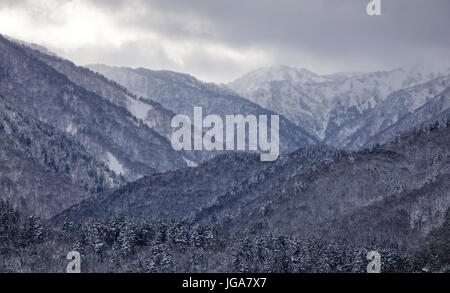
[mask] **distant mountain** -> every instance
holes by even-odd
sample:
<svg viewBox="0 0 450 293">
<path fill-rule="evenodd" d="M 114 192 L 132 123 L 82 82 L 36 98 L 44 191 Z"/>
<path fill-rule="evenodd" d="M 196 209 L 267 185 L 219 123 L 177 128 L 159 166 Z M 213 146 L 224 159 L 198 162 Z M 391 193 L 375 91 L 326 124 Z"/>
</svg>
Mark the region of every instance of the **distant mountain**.
<svg viewBox="0 0 450 293">
<path fill-rule="evenodd" d="M 165 132 L 160 128 L 156 131 L 148 126 L 159 119 L 168 120 L 170 115 L 156 104 L 152 105 L 138 100 L 119 87 L 88 70 L 75 67 L 71 63 L 26 47 L 20 44 L 14 43 L 0 36 L 0 93 L 10 102 L 18 106 L 26 113 L 71 135 L 85 147 L 87 151 L 99 160 L 104 162 L 118 175 L 123 175 L 128 181 L 153 173 L 187 167 L 186 154 L 173 150 L 169 140 L 160 134 Z M 157 113 L 153 116 L 147 118 L 149 113 Z M 79 85 L 87 86 L 91 91 Z"/>
<path fill-rule="evenodd" d="M 376 145 L 382 144 L 392 139 L 410 131 L 422 124 L 426 122 L 432 123 L 448 116 L 450 112 L 450 87 L 411 113 L 406 115 L 397 122 L 381 132 L 376 134 L 367 141 L 365 147 L 370 147 Z"/>
<path fill-rule="evenodd" d="M 323 96 L 314 96 L 310 93 L 317 84 L 327 83 L 332 81 L 332 79 L 319 76 L 305 69 L 292 68 L 285 66 L 273 66 L 273 67 L 258 69 L 247 74 L 229 84 L 230 88 L 244 97 L 261 106 L 284 115 L 298 126 L 304 128 L 312 134 L 321 139 L 325 130 L 328 110 L 330 102 Z"/>
<path fill-rule="evenodd" d="M 403 116 L 411 112 L 433 97 L 449 85 L 450 61 L 445 59 L 436 65 L 432 63 L 424 63 L 413 66 L 383 72 L 338 74 L 320 76 L 304 69 L 291 68 L 286 66 L 277 66 L 255 70 L 230 83 L 228 87 L 248 99 L 262 106 L 284 115 L 298 126 L 303 127 L 329 145 L 336 147 L 351 149 L 358 149 L 362 147 L 370 136 L 388 127 Z M 387 108 L 390 112 L 387 117 L 381 117 Z M 374 117 L 379 118 L 374 122 Z"/>
<path fill-rule="evenodd" d="M 14 206 L 19 208 L 26 214 L 36 213 L 45 218 L 49 218 L 86 198 L 90 195 L 96 194 L 119 186 L 121 180 L 104 164 L 99 162 L 85 151 L 83 146 L 62 132 L 29 116 L 0 96 L 0 197 L 8 201 Z"/>
<path fill-rule="evenodd" d="M 367 144 L 371 137 L 383 132 L 388 128 L 434 98 L 440 93 L 450 86 L 450 74 L 415 86 L 393 92 L 383 101 L 378 104 L 375 108 L 365 111 L 363 116 L 349 121 L 344 124 L 326 139 L 326 143 L 332 145 L 337 145 L 349 149 L 360 149 Z M 411 125 L 411 129 L 426 121 L 420 121 Z M 435 112 L 429 114 L 437 116 L 441 111 L 437 108 Z M 390 136 L 392 138 L 400 134 Z"/>
<path fill-rule="evenodd" d="M 89 65 L 90 68 L 123 85 L 132 92 L 139 96 L 143 97 L 143 101 L 150 99 L 156 101 L 166 108 L 169 109 L 175 113 L 188 115 L 192 119 L 194 106 L 202 107 L 204 115 L 213 114 L 222 116 L 241 114 L 245 116 L 250 114 L 257 115 L 268 115 L 277 114 L 253 103 L 232 92 L 226 88 L 210 83 L 205 83 L 189 75 L 185 74 L 168 71 L 155 71 L 142 68 L 134 69 L 123 67 L 111 67 L 104 65 Z M 301 147 L 317 144 L 317 139 L 313 136 L 284 117 L 280 115 L 280 149 L 283 153 L 295 150 Z"/>
<path fill-rule="evenodd" d="M 172 131 L 170 124 L 172 118 L 175 114 L 164 108 L 158 103 L 152 100 L 148 99 L 144 101 L 139 99 L 122 86 L 98 73 L 92 71 L 85 67 L 77 66 L 70 61 L 59 57 L 40 46 L 31 44 L 25 44 L 18 41 L 26 52 L 36 58 L 48 65 L 67 77 L 73 82 L 82 87 L 104 98 L 113 104 L 126 109 L 132 115 L 138 119 L 143 121 L 146 125 L 161 135 L 170 140 Z"/>
</svg>

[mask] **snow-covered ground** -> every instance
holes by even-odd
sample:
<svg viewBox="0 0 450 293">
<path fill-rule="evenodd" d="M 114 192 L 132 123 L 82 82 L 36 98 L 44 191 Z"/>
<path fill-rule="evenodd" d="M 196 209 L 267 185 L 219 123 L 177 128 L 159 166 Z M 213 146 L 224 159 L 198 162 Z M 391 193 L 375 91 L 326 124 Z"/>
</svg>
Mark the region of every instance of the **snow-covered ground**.
<svg viewBox="0 0 450 293">
<path fill-rule="evenodd" d="M 106 162 L 110 170 L 111 170 L 117 175 L 124 175 L 125 173 L 125 169 L 123 166 L 114 155 L 109 152 L 107 152 L 107 157 Z"/>
</svg>

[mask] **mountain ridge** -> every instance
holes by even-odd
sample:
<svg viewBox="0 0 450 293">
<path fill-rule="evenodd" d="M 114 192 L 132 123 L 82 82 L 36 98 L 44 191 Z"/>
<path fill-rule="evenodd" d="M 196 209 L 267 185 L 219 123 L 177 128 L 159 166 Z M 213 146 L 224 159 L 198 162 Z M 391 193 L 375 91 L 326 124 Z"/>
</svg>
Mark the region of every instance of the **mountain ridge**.
<svg viewBox="0 0 450 293">
<path fill-rule="evenodd" d="M 0 65 L 3 69 L 0 73 L 0 92 L 25 111 L 45 122 L 71 134 L 87 147 L 88 151 L 99 159 L 111 164 L 110 158 L 115 158 L 125 169 L 124 176 L 131 179 L 160 170 L 175 169 L 186 165 L 181 152 L 175 152 L 172 148 L 169 141 L 140 121 L 124 108 L 120 107 L 74 83 L 67 77 L 36 58 L 31 54 L 20 47 L 0 37 L 0 48 L 2 52 L 0 59 Z"/>
<path fill-rule="evenodd" d="M 213 114 L 221 116 L 223 119 L 225 115 L 273 115 L 278 113 L 265 109 L 233 93 L 226 88 L 210 83 L 203 83 L 194 77 L 187 74 L 168 71 L 158 71 L 142 68 L 133 69 L 126 67 L 112 67 L 98 64 L 88 66 L 92 69 L 123 85 L 140 97 L 155 100 L 166 108 L 178 114 L 183 114 L 188 116 L 192 119 L 194 106 L 202 107 L 204 115 Z M 312 135 L 300 128 L 295 126 L 292 122 L 280 115 L 280 150 L 283 152 L 288 152 L 307 145 L 317 144 L 317 139 Z"/>
</svg>

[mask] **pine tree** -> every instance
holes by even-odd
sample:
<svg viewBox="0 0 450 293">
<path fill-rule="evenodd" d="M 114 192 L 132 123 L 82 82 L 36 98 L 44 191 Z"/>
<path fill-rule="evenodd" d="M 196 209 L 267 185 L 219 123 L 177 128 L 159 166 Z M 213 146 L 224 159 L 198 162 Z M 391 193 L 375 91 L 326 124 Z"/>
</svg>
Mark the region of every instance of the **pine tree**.
<svg viewBox="0 0 450 293">
<path fill-rule="evenodd" d="M 74 230 L 74 224 L 70 219 L 66 217 L 63 224 L 62 231 L 65 236 L 68 237 L 71 235 Z"/>
<path fill-rule="evenodd" d="M 44 238 L 44 228 L 43 226 L 40 218 L 34 215 L 31 215 L 27 220 L 25 224 L 25 234 L 28 238 L 30 242 L 35 243 L 41 242 Z"/>
</svg>

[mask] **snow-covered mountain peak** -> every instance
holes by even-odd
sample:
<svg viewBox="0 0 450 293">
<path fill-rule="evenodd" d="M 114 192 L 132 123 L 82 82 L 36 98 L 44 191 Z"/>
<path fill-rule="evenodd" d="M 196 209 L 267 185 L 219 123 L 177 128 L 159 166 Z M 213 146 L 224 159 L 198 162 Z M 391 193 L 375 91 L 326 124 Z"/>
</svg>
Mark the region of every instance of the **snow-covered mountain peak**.
<svg viewBox="0 0 450 293">
<path fill-rule="evenodd" d="M 282 66 L 275 66 L 263 68 L 253 71 L 227 85 L 233 90 L 250 100 L 264 107 L 284 115 L 299 126 L 303 127 L 321 139 L 338 135 L 346 138 L 356 132 L 363 124 L 365 117 L 382 103 L 388 104 L 394 93 L 401 90 L 412 89 L 405 98 L 397 116 L 402 115 L 403 111 L 411 111 L 422 104 L 440 89 L 447 85 L 445 81 L 433 83 L 431 89 L 425 94 L 427 86 L 419 87 L 420 85 L 450 74 L 450 58 L 438 58 L 437 62 L 432 60 L 420 61 L 413 65 L 390 70 L 364 73 L 337 73 L 329 75 L 318 75 L 308 70 Z M 416 92 L 420 92 L 421 98 L 416 97 Z M 392 123 L 398 119 L 396 118 L 385 123 Z M 407 99 L 416 99 L 411 102 Z M 341 133 L 337 129 L 342 129 Z"/>
<path fill-rule="evenodd" d="M 291 67 L 284 65 L 277 65 L 268 67 L 260 68 L 250 72 L 242 77 L 236 80 L 231 83 L 237 86 L 240 84 L 255 85 L 260 85 L 268 82 L 279 81 L 287 81 L 296 84 L 302 84 L 304 85 L 329 81 L 329 79 L 316 74 L 308 70 L 303 68 L 299 68 Z"/>
</svg>

